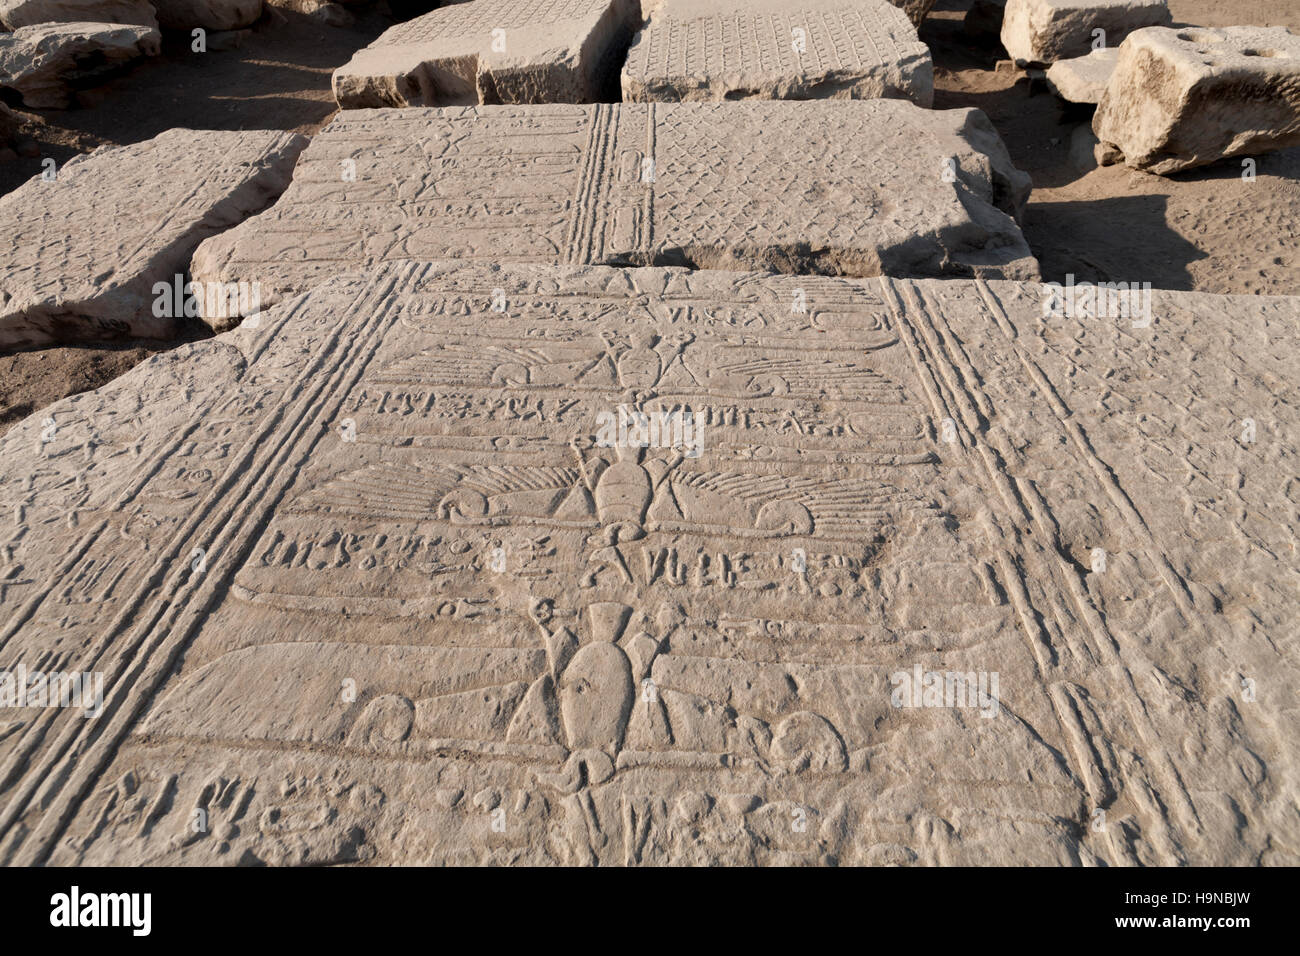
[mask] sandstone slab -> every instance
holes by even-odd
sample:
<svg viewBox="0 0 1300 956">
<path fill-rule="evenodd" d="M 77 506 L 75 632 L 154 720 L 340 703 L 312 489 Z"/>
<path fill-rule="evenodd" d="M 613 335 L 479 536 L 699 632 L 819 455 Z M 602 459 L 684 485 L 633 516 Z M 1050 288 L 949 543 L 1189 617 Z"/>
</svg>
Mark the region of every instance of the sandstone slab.
<svg viewBox="0 0 1300 956">
<path fill-rule="evenodd" d="M 0 26 L 9 31 L 36 24 L 56 22 L 84 22 L 136 24 L 156 28 L 158 24 L 153 6 L 146 0 L 0 0 Z"/>
<path fill-rule="evenodd" d="M 1117 48 L 1106 47 L 1093 51 L 1084 56 L 1056 61 L 1046 72 L 1047 83 L 1060 97 L 1068 101 L 1083 104 L 1098 104 L 1118 61 L 1119 52 Z"/>
<path fill-rule="evenodd" d="M 0 861 L 9 864 L 742 864 L 1295 865 L 1297 663 L 1285 648 L 1294 620 L 1296 401 L 1274 384 L 1296 380 L 1297 299 L 1152 293 L 1149 325 L 1071 315 L 1045 319 L 1039 283 L 839 279 L 681 270 L 400 262 L 332 281 L 228 334 L 157 356 L 101 390 L 68 398 L 16 425 L 0 442 L 5 669 L 101 675 L 102 707 L 9 706 L 0 746 Z M 1246 442 L 1242 409 L 1262 409 Z M 1078 825 L 1110 807 L 1104 830 Z"/>
<path fill-rule="evenodd" d="M 77 22 L 73 23 L 45 23 L 19 28 L 8 34 L 0 34 L 0 87 L 7 87 L 21 94 L 23 105 L 32 108 L 66 108 L 70 102 L 73 82 L 104 69 L 144 55 L 155 55 L 160 51 L 161 36 L 156 28 L 130 24 Z"/>
<path fill-rule="evenodd" d="M 1223 28 L 1149 29 L 1132 34 L 1119 49 L 1118 63 L 1094 117 L 1093 128 L 1108 154 L 1120 154 L 1128 165 L 1163 175 L 1229 157 L 1250 155 L 1300 144 L 1300 38 L 1286 28 L 1227 27 Z"/>
<path fill-rule="evenodd" d="M 306 290 L 327 276 L 393 259 L 454 257 L 478 260 L 764 268 L 851 274 L 1036 275 L 1036 265 L 1016 224 L 1029 190 L 1029 179 L 1012 166 L 1001 141 L 981 111 L 930 111 L 896 100 L 647 104 L 344 111 L 311 142 L 284 197 L 269 212 L 203 244 L 194 255 L 193 274 L 204 281 L 260 281 L 265 303 Z"/>
<path fill-rule="evenodd" d="M 624 101 L 851 98 L 902 97 L 927 107 L 933 102 L 933 65 L 928 47 L 921 42 L 904 12 L 884 0 L 822 0 L 794 8 L 778 0 L 666 0 L 654 10 L 629 50 L 621 81 Z"/>
<path fill-rule="evenodd" d="M 269 131 L 226 132 L 173 129 L 140 144 L 102 149 L 64 164 L 53 182 L 36 177 L 0 199 L 0 222 L 11 243 L 0 261 L 0 348 L 128 337 L 166 338 L 174 335 L 184 309 L 176 309 L 171 295 L 161 308 L 155 283 L 173 284 L 186 270 L 198 242 L 264 208 L 286 187 L 295 159 L 307 143 L 304 137 Z"/>
<path fill-rule="evenodd" d="M 261 16 L 264 0 L 150 0 L 157 11 L 158 20 L 162 27 L 169 29 L 188 30 L 197 27 L 217 31 L 228 31 L 250 26 Z"/>
<path fill-rule="evenodd" d="M 1001 30 L 1001 39 L 1009 55 L 1019 64 L 1049 64 L 1061 59 L 1080 57 L 1092 51 L 1098 39 L 1096 30 L 1104 31 L 1104 46 L 1117 47 L 1128 34 L 1137 29 L 1168 24 L 1172 20 L 1165 0 L 1007 0 Z"/>
<path fill-rule="evenodd" d="M 534 103 L 581 103 L 617 99 L 618 71 L 624 53 L 641 18 L 638 0 L 547 0 L 541 4 L 522 0 L 479 0 L 444 7 L 392 27 L 333 73 L 333 91 L 342 108 Z"/>
</svg>

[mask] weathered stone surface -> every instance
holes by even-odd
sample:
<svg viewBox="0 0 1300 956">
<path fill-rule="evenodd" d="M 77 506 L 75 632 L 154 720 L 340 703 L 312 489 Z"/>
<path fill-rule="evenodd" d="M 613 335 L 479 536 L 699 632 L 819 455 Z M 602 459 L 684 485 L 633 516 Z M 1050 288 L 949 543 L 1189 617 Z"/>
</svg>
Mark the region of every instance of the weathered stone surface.
<svg viewBox="0 0 1300 956">
<path fill-rule="evenodd" d="M 988 119 L 978 110 L 930 111 L 896 100 L 454 108 L 439 110 L 344 111 L 311 142 L 284 197 L 270 211 L 200 246 L 191 269 L 202 281 L 260 281 L 265 303 L 306 290 L 327 276 L 397 258 L 455 258 L 556 263 L 650 264 L 867 274 L 1036 276 L 1036 265 L 1015 222 L 1029 193 L 1029 177 L 1014 168 Z"/>
<path fill-rule="evenodd" d="M 157 11 L 159 22 L 163 28 L 188 30 L 197 27 L 219 31 L 233 30 L 252 25 L 262 14 L 263 0 L 150 0 Z"/>
<path fill-rule="evenodd" d="M 905 13 L 884 0 L 816 0 L 794 8 L 782 0 L 665 0 L 653 13 L 629 50 L 621 81 L 624 101 L 683 101 L 696 100 L 849 98 L 904 97 L 929 108 L 933 100 L 933 65 L 928 47 L 920 42 Z"/>
<path fill-rule="evenodd" d="M 1047 84 L 1062 98 L 1072 102 L 1084 104 L 1098 104 L 1118 61 L 1119 49 L 1111 47 L 1096 50 L 1084 56 L 1056 61 L 1046 72 Z"/>
<path fill-rule="evenodd" d="M 305 137 L 270 131 L 201 131 L 173 129 L 142 143 L 98 150 L 64 164 L 53 182 L 37 177 L 0 199 L 0 228 L 11 240 L 0 262 L 0 347 L 88 341 L 129 336 L 165 338 L 175 334 L 178 312 L 172 307 L 156 315 L 154 285 L 182 275 L 198 242 L 264 208 L 287 186 L 295 159 L 307 143 Z"/>
<path fill-rule="evenodd" d="M 153 6 L 146 0 L 0 0 L 0 26 L 9 31 L 36 24 L 56 22 L 85 22 L 134 24 L 157 28 L 158 24 Z"/>
<path fill-rule="evenodd" d="M 1166 0 L 1007 0 L 1001 31 L 1003 45 L 1013 59 L 1022 64 L 1049 64 L 1061 59 L 1079 57 L 1091 52 L 1094 44 L 1094 31 L 1100 29 L 1105 32 L 1105 46 L 1116 47 L 1132 31 L 1140 28 L 1168 24 L 1171 20 Z"/>
<path fill-rule="evenodd" d="M 907 15 L 914 26 L 919 28 L 935 4 L 937 0 L 888 0 L 891 4 L 903 10 Z"/>
<path fill-rule="evenodd" d="M 1117 66 L 1094 117 L 1093 129 L 1111 156 L 1118 152 L 1128 165 L 1162 175 L 1234 156 L 1249 155 L 1300 144 L 1300 38 L 1285 28 L 1229 27 L 1224 28 L 1148 29 L 1132 34 L 1120 48 Z"/>
<path fill-rule="evenodd" d="M 23 27 L 6 34 L 0 34 L 0 87 L 12 88 L 21 94 L 23 105 L 32 108 L 66 108 L 70 103 L 71 83 L 89 73 L 144 55 L 156 55 L 160 49 L 161 36 L 156 28 L 127 24 L 77 22 L 41 24 Z"/>
<path fill-rule="evenodd" d="M 580 103 L 617 99 L 619 64 L 641 17 L 638 0 L 479 0 L 441 8 L 392 27 L 333 74 L 333 90 L 341 108 L 534 103 Z"/>
<path fill-rule="evenodd" d="M 1298 300 L 1154 292 L 1151 323 L 1045 316 L 1038 284 L 838 279 L 674 270 L 400 262 L 333 281 L 229 334 L 157 356 L 103 389 L 64 400 L 18 424 L 0 441 L 0 514 L 5 514 L 4 666 L 101 673 L 104 709 L 8 708 L 0 744 L 0 861 L 13 864 L 651 863 L 1296 864 L 1296 662 L 1284 642 L 1293 629 L 1297 404 L 1275 383 L 1296 381 Z M 605 431 L 620 406 L 662 423 L 656 438 Z M 663 416 L 687 408 L 701 430 L 674 435 Z M 1242 409 L 1265 409 L 1249 442 L 1240 438 Z M 1111 807 L 1106 829 L 1078 824 Z"/>
</svg>

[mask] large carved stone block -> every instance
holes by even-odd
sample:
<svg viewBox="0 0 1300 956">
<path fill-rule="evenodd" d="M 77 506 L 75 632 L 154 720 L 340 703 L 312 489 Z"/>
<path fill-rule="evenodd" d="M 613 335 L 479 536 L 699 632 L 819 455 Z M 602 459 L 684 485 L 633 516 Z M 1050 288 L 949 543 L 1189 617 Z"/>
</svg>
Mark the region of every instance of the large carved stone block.
<svg viewBox="0 0 1300 956">
<path fill-rule="evenodd" d="M 778 0 L 663 0 L 632 44 L 622 75 L 623 101 L 684 101 L 695 100 L 857 98 L 895 97 L 929 107 L 933 99 L 933 66 L 930 53 L 903 12 L 884 0 L 824 0 L 795 7 Z"/>
<path fill-rule="evenodd" d="M 73 22 L 69 23 L 45 23 L 21 27 L 10 33 L 0 33 L 0 86 L 17 91 L 21 96 L 23 105 L 30 108 L 66 108 L 71 101 L 72 83 L 89 71 L 95 71 L 145 55 L 156 55 L 160 49 L 161 37 L 157 28 L 132 24 Z"/>
<path fill-rule="evenodd" d="M 106 147 L 64 164 L 51 180 L 38 176 L 0 199 L 0 222 L 11 243 L 0 258 L 0 347 L 135 337 L 165 338 L 174 335 L 186 308 L 195 315 L 195 299 L 155 292 L 159 281 L 182 292 L 189 259 L 198 242 L 262 209 L 286 188 L 294 162 L 306 144 L 305 137 L 269 131 L 202 131 L 174 129 L 141 143 L 120 147 Z M 212 296 L 208 309 L 229 301 L 225 296 Z M 256 297 L 244 295 L 245 308 Z"/>
<path fill-rule="evenodd" d="M 328 276 L 397 258 L 454 257 L 484 261 L 688 265 L 698 268 L 754 268 L 851 274 L 1032 276 L 1037 267 L 1015 221 L 1029 192 L 1029 178 L 1012 166 L 1001 141 L 983 114 L 975 110 L 928 111 L 897 100 L 509 107 L 426 110 L 344 111 L 312 141 L 285 196 L 270 211 L 200 246 L 191 270 L 202 281 L 258 281 L 267 301 L 306 290 Z"/>
<path fill-rule="evenodd" d="M 342 108 L 534 103 L 581 103 L 617 99 L 619 65 L 641 17 L 638 0 L 479 0 L 443 7 L 391 28 L 333 73 L 333 90 Z"/>
<path fill-rule="evenodd" d="M 1038 283 L 829 278 L 679 269 L 395 262 L 330 281 L 225 335 L 157 356 L 101 390 L 68 398 L 16 425 L 0 441 L 0 661 L 0 861 L 9 864 L 653 863 L 1212 864 L 1286 863 L 1298 781 L 1288 689 L 1300 675 L 1282 640 L 1294 622 L 1295 401 L 1275 385 L 1296 380 L 1298 300 L 1156 292 L 1121 317 L 1074 286 L 1053 315 Z M 1078 824 L 1111 807 L 1104 831 Z"/>
</svg>

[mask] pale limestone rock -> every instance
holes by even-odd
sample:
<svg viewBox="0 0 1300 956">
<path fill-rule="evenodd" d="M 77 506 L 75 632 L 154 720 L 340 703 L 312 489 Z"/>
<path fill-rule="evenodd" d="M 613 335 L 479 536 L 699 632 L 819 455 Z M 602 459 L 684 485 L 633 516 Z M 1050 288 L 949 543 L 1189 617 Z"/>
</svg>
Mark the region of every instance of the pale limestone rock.
<svg viewBox="0 0 1300 956">
<path fill-rule="evenodd" d="M 296 157 L 306 145 L 305 137 L 272 131 L 216 131 L 173 129 L 142 143 L 99 150 L 63 164 L 53 182 L 37 177 L 0 199 L 0 222 L 11 243 L 0 261 L 0 348 L 128 337 L 164 338 L 174 334 L 181 314 L 170 298 L 157 315 L 154 285 L 186 272 L 190 256 L 200 241 L 264 208 L 286 187 Z"/>
<path fill-rule="evenodd" d="M 618 66 L 641 17 L 637 0 L 549 0 L 540 4 L 524 0 L 478 0 L 444 7 L 392 27 L 333 73 L 333 91 L 342 108 L 533 103 L 582 103 L 617 98 Z"/>
<path fill-rule="evenodd" d="M 1049 64 L 1058 60 L 1083 56 L 1096 47 L 1096 30 L 1104 30 L 1104 46 L 1117 47 L 1130 32 L 1139 28 L 1167 24 L 1171 19 L 1166 0 L 1007 0 L 1001 31 L 1002 42 L 1010 56 L 1019 64 Z"/>
<path fill-rule="evenodd" d="M 41 23 L 64 22 L 87 22 L 136 24 L 154 28 L 158 25 L 153 6 L 146 0 L 0 0 L 0 26 L 8 30 Z"/>
<path fill-rule="evenodd" d="M 681 265 L 859 274 L 1033 276 L 1037 267 L 1016 222 L 1030 190 L 1029 177 L 1014 168 L 995 130 L 979 110 L 930 111 L 899 100 L 788 102 L 753 100 L 735 103 L 635 104 L 344 111 L 312 141 L 285 196 L 269 212 L 203 244 L 193 257 L 194 276 L 210 281 L 258 280 L 266 301 L 304 291 L 331 275 L 398 257 L 459 257 L 497 261 Z"/>
<path fill-rule="evenodd" d="M 1056 61 L 1046 72 L 1047 83 L 1062 99 L 1081 104 L 1095 104 L 1099 102 L 1118 60 L 1119 49 L 1107 47 L 1093 51 L 1084 56 Z"/>
<path fill-rule="evenodd" d="M 1300 38 L 1283 27 L 1228 27 L 1217 29 L 1191 27 L 1183 29 L 1152 28 L 1132 34 L 1120 48 L 1118 62 L 1092 124 L 1111 161 L 1121 155 L 1128 165 L 1161 175 L 1235 156 L 1245 156 L 1300 144 Z"/>
<path fill-rule="evenodd" d="M 711 271 L 404 261 L 337 278 L 230 333 L 156 356 L 111 384 L 42 409 L 0 437 L 0 513 L 6 520 L 1 628 L 6 668 L 99 672 L 104 707 L 7 707 L 0 765 L 13 770 L 0 805 L 0 864 L 594 864 L 1294 865 L 1294 794 L 1300 790 L 1292 694 L 1300 669 L 1285 640 L 1295 620 L 1294 560 L 1297 400 L 1299 299 L 1152 292 L 1149 326 L 1116 316 L 1045 315 L 1040 283 L 833 278 Z M 660 423 L 653 435 L 600 436 L 620 408 Z M 1096 807 L 1123 807 L 1103 831 L 1081 826 Z M 1265 409 L 1248 444 L 1235 423 L 1252 409 Z"/>
<path fill-rule="evenodd" d="M 621 78 L 623 101 L 685 101 L 696 100 L 853 98 L 902 97 L 927 107 L 933 102 L 933 65 L 928 47 L 920 42 L 905 13 L 883 0 L 817 0 L 796 8 L 781 0 L 663 0 L 631 45 Z"/>
<path fill-rule="evenodd" d="M 156 9 L 160 25 L 165 28 L 189 31 L 195 27 L 218 31 L 228 31 L 250 26 L 261 16 L 264 0 L 150 0 Z"/>
<path fill-rule="evenodd" d="M 144 55 L 157 55 L 161 40 L 158 29 L 132 24 L 75 22 L 71 23 L 46 23 L 22 27 L 7 34 L 0 34 L 0 86 L 17 90 L 21 95 L 23 105 L 30 108 L 67 108 L 71 97 L 71 82 L 88 73 Z"/>
</svg>

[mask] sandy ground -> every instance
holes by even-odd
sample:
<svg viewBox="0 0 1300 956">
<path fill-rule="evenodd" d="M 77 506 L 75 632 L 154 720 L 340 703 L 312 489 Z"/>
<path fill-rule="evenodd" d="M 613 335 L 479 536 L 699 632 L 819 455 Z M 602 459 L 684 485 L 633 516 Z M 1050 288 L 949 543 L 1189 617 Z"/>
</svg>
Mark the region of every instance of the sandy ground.
<svg viewBox="0 0 1300 956">
<path fill-rule="evenodd" d="M 1072 134 L 1089 123 L 1089 111 L 1069 106 L 1020 72 L 994 69 L 1005 54 L 996 40 L 975 41 L 963 30 L 962 17 L 971 0 L 940 0 L 921 32 L 936 60 L 936 108 L 975 106 L 987 112 L 1002 135 L 1017 165 L 1031 174 L 1035 186 L 1023 229 L 1047 279 L 1141 281 L 1159 288 L 1227 293 L 1300 294 L 1300 148 L 1258 157 L 1255 181 L 1243 181 L 1240 161 L 1230 161 L 1168 178 L 1131 171 L 1127 167 L 1087 168 L 1071 156 Z M 167 36 L 162 56 L 139 63 L 106 84 L 81 94 L 79 109 L 26 113 L 23 134 L 34 139 L 41 152 L 0 164 L 0 191 L 8 192 L 40 171 L 41 157 L 52 156 L 59 163 L 101 145 L 137 142 L 174 126 L 221 129 L 272 128 L 313 133 L 335 113 L 329 74 L 392 22 L 392 18 L 370 11 L 349 27 L 326 27 L 300 15 L 276 13 L 266 16 L 236 49 L 192 54 L 187 35 Z M 180 343 L 143 341 L 102 348 L 67 347 L 0 355 L 0 434 L 17 420 L 62 397 L 102 385 L 154 352 Z M 1216 26 L 1243 23 L 1300 27 L 1300 0 L 1170 0 L 1175 22 Z M 201 337 L 203 330 L 194 327 L 180 341 Z"/>
<path fill-rule="evenodd" d="M 1034 186 L 1023 230 L 1047 280 L 1062 281 L 1071 272 L 1078 280 L 1147 281 L 1157 288 L 1225 293 L 1300 294 L 1300 148 L 1257 156 L 1254 182 L 1243 181 L 1241 159 L 1230 160 L 1166 178 L 1135 171 L 1123 165 L 1101 168 L 1076 162 L 1071 155 L 1072 135 L 1090 125 L 1092 109 L 1066 103 L 1021 71 L 993 69 L 1005 53 L 995 40 L 974 44 L 961 23 L 970 0 L 940 0 L 921 32 L 936 61 L 936 108 L 974 106 L 986 111 L 1001 134 L 1017 167 L 1031 174 Z M 1171 0 L 1174 22 L 1216 26 L 1246 23 L 1300 27 L 1300 0 L 1251 0 L 1230 4 L 1198 0 Z"/>
</svg>

